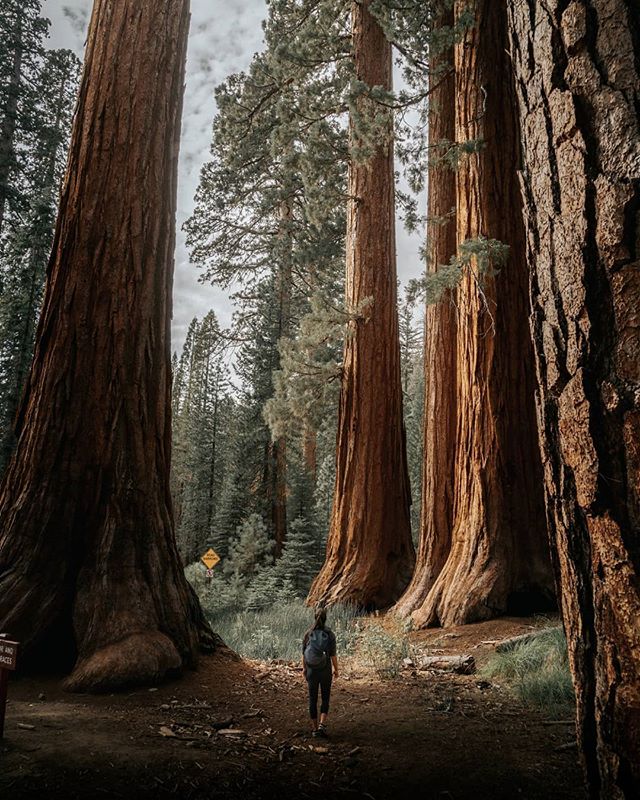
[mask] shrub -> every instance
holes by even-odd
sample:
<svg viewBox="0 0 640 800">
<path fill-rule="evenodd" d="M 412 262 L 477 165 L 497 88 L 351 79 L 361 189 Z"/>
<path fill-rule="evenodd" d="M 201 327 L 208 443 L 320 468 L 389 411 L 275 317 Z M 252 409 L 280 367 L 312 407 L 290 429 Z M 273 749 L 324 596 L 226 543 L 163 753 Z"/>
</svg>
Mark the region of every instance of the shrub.
<svg viewBox="0 0 640 800">
<path fill-rule="evenodd" d="M 572 704 L 574 700 L 574 693 L 569 668 L 566 641 L 562 630 L 558 628 L 542 632 L 528 641 L 515 645 L 511 651 L 496 654 L 481 671 L 488 678 L 503 678 L 519 698 L 528 705 L 540 707 L 562 706 Z"/>
<path fill-rule="evenodd" d="M 408 638 L 404 632 L 392 633 L 377 625 L 368 625 L 360 634 L 358 638 L 358 655 L 364 665 L 374 670 L 377 676 L 384 679 L 392 679 L 398 676 L 402 666 L 403 659 L 407 657 L 409 651 Z"/>
</svg>

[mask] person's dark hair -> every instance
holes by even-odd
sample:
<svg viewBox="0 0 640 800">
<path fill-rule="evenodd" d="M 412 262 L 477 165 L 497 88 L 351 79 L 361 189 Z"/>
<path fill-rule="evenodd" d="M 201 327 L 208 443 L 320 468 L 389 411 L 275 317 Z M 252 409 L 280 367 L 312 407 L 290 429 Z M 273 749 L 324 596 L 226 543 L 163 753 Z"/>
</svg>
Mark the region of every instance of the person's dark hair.
<svg viewBox="0 0 640 800">
<path fill-rule="evenodd" d="M 317 606 L 314 610 L 314 622 L 306 632 L 305 634 L 304 641 L 306 642 L 313 630 L 324 630 L 326 622 L 327 613 L 325 606 Z"/>
<path fill-rule="evenodd" d="M 312 630 L 323 629 L 325 628 L 327 614 L 326 609 L 322 606 L 318 606 L 315 610 L 315 620 L 313 625 Z"/>
</svg>

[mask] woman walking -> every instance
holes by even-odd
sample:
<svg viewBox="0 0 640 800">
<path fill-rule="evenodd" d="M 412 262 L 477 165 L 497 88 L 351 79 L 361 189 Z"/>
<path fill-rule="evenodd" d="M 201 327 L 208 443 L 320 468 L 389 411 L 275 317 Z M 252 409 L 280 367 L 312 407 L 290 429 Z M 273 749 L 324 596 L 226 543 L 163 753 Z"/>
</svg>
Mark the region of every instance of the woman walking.
<svg viewBox="0 0 640 800">
<path fill-rule="evenodd" d="M 336 653 L 336 638 L 334 634 L 326 625 L 326 610 L 321 607 L 316 610 L 314 624 L 305 634 L 302 645 L 303 654 L 302 667 L 308 685 L 309 699 L 309 709 L 312 727 L 312 737 L 327 737 L 327 722 L 332 681 L 333 677 L 338 677 L 338 665 Z M 320 721 L 318 725 L 318 712 L 317 705 L 319 688 L 321 693 Z"/>
</svg>

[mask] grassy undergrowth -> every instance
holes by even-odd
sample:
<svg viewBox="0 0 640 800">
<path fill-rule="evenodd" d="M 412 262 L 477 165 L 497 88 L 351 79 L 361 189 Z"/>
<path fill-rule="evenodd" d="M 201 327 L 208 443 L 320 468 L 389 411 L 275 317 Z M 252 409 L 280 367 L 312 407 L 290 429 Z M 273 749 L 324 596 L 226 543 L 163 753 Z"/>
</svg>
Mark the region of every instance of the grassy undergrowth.
<svg viewBox="0 0 640 800">
<path fill-rule="evenodd" d="M 574 695 L 569 668 L 566 641 L 563 631 L 559 628 L 546 631 L 526 642 L 516 645 L 511 651 L 495 654 L 482 671 L 484 676 L 491 679 L 503 679 L 519 698 L 528 705 L 544 708 L 563 706 L 570 707 L 574 702 Z"/>
<path fill-rule="evenodd" d="M 226 611 L 210 615 L 210 621 L 213 628 L 222 638 L 227 645 L 244 657 L 263 660 L 281 659 L 291 661 L 301 660 L 301 644 L 304 634 L 313 622 L 313 612 L 301 599 L 283 603 L 279 603 L 260 611 Z M 327 624 L 336 635 L 338 653 L 343 656 L 353 653 L 360 626 L 358 614 L 354 608 L 347 606 L 334 606 L 329 609 Z"/>
<path fill-rule="evenodd" d="M 223 610 L 208 615 L 213 628 L 231 648 L 245 658 L 269 661 L 274 660 L 298 661 L 301 657 L 301 642 L 313 619 L 312 611 L 301 599 L 280 603 L 259 611 Z M 367 617 L 362 617 L 352 606 L 332 606 L 328 611 L 327 624 L 336 635 L 338 657 L 352 656 L 359 667 L 370 669 L 381 679 L 393 679 L 399 674 L 403 659 L 408 653 L 408 641 L 405 630 L 389 631 Z"/>
</svg>

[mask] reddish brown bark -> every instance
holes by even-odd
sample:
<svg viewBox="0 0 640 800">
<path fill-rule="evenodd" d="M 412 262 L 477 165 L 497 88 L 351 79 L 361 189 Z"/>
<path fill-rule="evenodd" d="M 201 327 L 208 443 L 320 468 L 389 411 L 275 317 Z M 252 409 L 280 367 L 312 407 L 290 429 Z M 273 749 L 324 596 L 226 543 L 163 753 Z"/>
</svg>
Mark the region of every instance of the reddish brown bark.
<svg viewBox="0 0 640 800">
<path fill-rule="evenodd" d="M 420 608 L 446 560 L 450 550 L 453 513 L 453 484 L 456 426 L 456 312 L 454 298 L 447 292 L 437 304 L 427 306 L 425 321 L 425 342 L 424 359 L 425 381 L 423 436 L 424 447 L 419 547 L 415 569 L 411 584 L 394 609 L 404 616 Z M 456 253 L 456 179 L 454 170 L 442 160 L 446 143 L 455 141 L 455 77 L 452 47 L 432 60 L 430 82 L 429 137 L 432 162 L 429 169 L 427 212 L 428 273 L 434 273 Z M 444 9 L 439 18 L 438 26 L 453 27 L 453 9 Z"/>
<path fill-rule="evenodd" d="M 68 686 L 74 689 L 106 689 L 133 682 L 154 680 L 196 663 L 199 645 L 214 646 L 213 636 L 184 577 L 175 544 L 169 486 L 171 430 L 169 334 L 174 242 L 176 180 L 186 40 L 189 21 L 188 0 L 124 0 L 118 3 L 96 0 L 89 30 L 84 71 L 33 362 L 17 421 L 17 444 L 0 491 L 0 627 L 22 642 L 22 654 L 42 668 L 48 666 L 55 646 L 74 667 Z"/>
<path fill-rule="evenodd" d="M 477 0 L 475 25 L 456 47 L 456 141 L 484 140 L 485 148 L 462 163 L 457 173 L 457 226 L 459 242 L 481 236 L 500 240 L 510 246 L 509 261 L 497 277 L 485 280 L 484 299 L 475 279 L 467 275 L 458 291 L 457 364 L 457 432 L 454 486 L 454 515 L 450 555 L 422 607 L 412 615 L 418 625 L 463 624 L 511 611 L 532 611 L 551 602 L 553 591 L 542 492 L 542 475 L 535 423 L 533 354 L 528 327 L 528 277 L 520 199 L 516 178 L 520 155 L 515 96 L 507 47 L 506 5 L 487 0 Z M 456 14 L 466 8 L 467 2 L 458 2 Z"/>
<path fill-rule="evenodd" d="M 640 31 L 636 4 L 622 0 L 593 0 L 589 3 L 527 1 L 510 8 L 511 35 L 524 142 L 523 194 L 531 269 L 532 329 L 537 360 L 539 388 L 538 414 L 549 522 L 556 544 L 563 613 L 578 707 L 578 733 L 591 795 L 609 800 L 640 797 L 640 314 L 640 75 Z"/>
<path fill-rule="evenodd" d="M 373 301 L 361 320 L 353 324 L 345 346 L 337 438 L 337 469 L 333 509 L 325 562 L 310 591 L 309 601 L 352 602 L 362 607 L 387 607 L 399 597 L 411 577 L 414 561 L 409 512 L 410 500 L 402 412 L 396 278 L 393 148 L 391 140 L 365 163 L 352 160 L 349 173 L 349 201 L 347 227 L 346 299 L 348 307 L 358 307 L 368 297 Z M 351 5 L 356 78 L 371 86 L 391 87 L 392 72 L 391 47 L 368 9 L 368 1 Z M 357 134 L 351 121 L 352 144 L 357 144 Z"/>
</svg>

